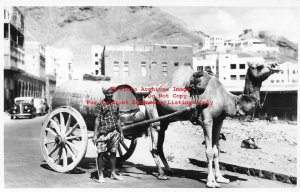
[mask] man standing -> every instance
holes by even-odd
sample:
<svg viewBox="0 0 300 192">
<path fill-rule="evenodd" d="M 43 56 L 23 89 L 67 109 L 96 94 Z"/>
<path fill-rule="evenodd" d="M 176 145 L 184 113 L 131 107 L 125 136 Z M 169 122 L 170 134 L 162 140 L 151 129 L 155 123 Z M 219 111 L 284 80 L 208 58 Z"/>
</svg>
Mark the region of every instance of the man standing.
<svg viewBox="0 0 300 192">
<path fill-rule="evenodd" d="M 124 180 L 116 174 L 116 152 L 119 144 L 119 140 L 124 138 L 122 130 L 120 125 L 119 112 L 119 106 L 114 102 L 113 98 L 114 89 L 111 88 L 106 91 L 104 89 L 103 91 L 105 95 L 105 99 L 101 103 L 101 104 L 97 106 L 98 113 L 95 121 L 93 141 L 97 148 L 98 155 L 96 159 L 96 163 L 99 176 L 98 182 L 101 183 L 105 182 L 102 170 L 104 162 L 103 157 L 105 153 L 109 153 L 109 157 L 111 165 L 111 178 L 118 180 Z"/>
</svg>

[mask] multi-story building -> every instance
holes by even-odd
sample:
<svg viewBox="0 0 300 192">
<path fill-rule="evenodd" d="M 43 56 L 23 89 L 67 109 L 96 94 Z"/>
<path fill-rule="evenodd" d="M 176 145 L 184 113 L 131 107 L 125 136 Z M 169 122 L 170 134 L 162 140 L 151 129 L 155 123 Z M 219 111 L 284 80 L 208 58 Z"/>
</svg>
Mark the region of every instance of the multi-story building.
<svg viewBox="0 0 300 192">
<path fill-rule="evenodd" d="M 127 83 L 134 86 L 141 86 L 152 85 L 168 81 L 172 76 L 173 72 L 181 65 L 192 65 L 193 48 L 189 45 L 175 45 L 156 44 L 152 45 L 108 45 L 103 47 L 99 46 L 100 50 L 93 46 L 93 64 L 94 74 L 104 75 L 111 77 L 111 81 L 117 83 Z"/>
<path fill-rule="evenodd" d="M 218 55 L 216 54 L 213 54 L 209 55 L 204 55 L 201 57 L 193 57 L 193 69 L 197 71 L 201 71 L 209 69 L 215 74 L 217 74 L 217 65 L 216 63 Z"/>
<path fill-rule="evenodd" d="M 293 89 L 294 86 L 298 84 L 298 65 L 295 63 L 286 62 L 281 64 L 280 65 L 281 71 L 278 73 L 274 74 L 267 79 L 267 80 L 263 82 L 263 87 L 273 87 L 274 89 L 277 88 L 277 89 L 281 87 L 282 88 L 288 89 L 289 88 Z"/>
<path fill-rule="evenodd" d="M 45 68 L 46 78 L 46 97 L 49 103 L 51 103 L 52 95 L 53 95 L 56 88 L 56 82 L 57 74 L 56 69 L 57 71 L 58 66 L 55 55 L 53 55 L 53 52 L 51 47 L 47 46 L 45 48 L 45 60 L 46 64 Z"/>
<path fill-rule="evenodd" d="M 248 67 L 247 63 L 250 62 L 255 62 L 260 63 L 265 61 L 262 57 L 245 57 L 239 56 L 236 54 L 222 54 L 218 56 L 219 70 L 219 78 L 220 80 L 229 91 L 238 91 L 243 89 L 245 83 L 245 79 Z"/>
<path fill-rule="evenodd" d="M 48 46 L 46 48 L 46 73 L 56 76 L 56 86 L 58 86 L 62 83 L 69 80 L 72 80 L 73 70 L 73 54 L 70 50 L 66 49 L 60 49 Z"/>
<path fill-rule="evenodd" d="M 21 12 L 15 7 L 4 7 L 4 65 L 5 69 L 7 69 L 19 71 L 24 71 L 25 67 L 24 56 L 24 18 Z"/>
<path fill-rule="evenodd" d="M 285 62 L 287 63 L 280 64 L 281 72 L 277 74 L 272 75 L 262 83 L 261 92 L 262 103 L 265 97 L 267 102 L 265 103 L 264 108 L 259 111 L 257 115 L 259 116 L 272 115 L 278 115 L 282 119 L 286 119 L 295 120 L 297 117 L 297 97 L 298 75 L 298 65 L 294 63 Z M 193 70 L 203 70 L 209 67 L 218 77 L 227 90 L 236 94 L 240 94 L 243 90 L 245 83 L 245 79 L 248 67 L 247 62 L 266 62 L 262 57 L 245 57 L 234 54 L 214 54 L 210 55 L 205 55 L 201 57 L 193 57 Z"/>
<path fill-rule="evenodd" d="M 105 48 L 99 45 L 95 45 L 93 46 L 92 47 L 92 61 L 93 63 L 92 68 L 93 74 L 98 75 L 104 74 L 104 71 L 102 71 L 101 64 L 101 58 L 103 58 L 102 53 L 103 55 L 104 49 Z"/>
<path fill-rule="evenodd" d="M 30 74 L 40 78 L 45 78 L 45 48 L 39 42 L 35 41 L 25 41 L 25 62 L 26 64 L 25 71 Z"/>
<path fill-rule="evenodd" d="M 203 40 L 203 45 L 202 50 L 216 50 L 223 49 L 224 47 L 224 40 L 222 36 L 213 36 L 209 37 L 204 37 Z"/>
<path fill-rule="evenodd" d="M 15 7 L 4 7 L 4 109 L 6 110 L 13 105 L 13 101 L 15 97 L 24 96 L 40 97 L 44 96 L 45 79 L 41 78 L 41 75 L 33 74 L 27 72 L 31 72 L 28 68 L 24 58 L 25 53 L 24 46 L 24 18 L 21 12 Z"/>
<path fill-rule="evenodd" d="M 231 47 L 229 48 L 245 52 L 260 53 L 267 53 L 272 54 L 270 53 L 275 53 L 279 52 L 279 48 L 276 46 L 267 46 L 266 43 L 265 43 L 260 40 L 255 38 L 250 38 L 252 39 L 239 39 L 231 42 Z"/>
</svg>

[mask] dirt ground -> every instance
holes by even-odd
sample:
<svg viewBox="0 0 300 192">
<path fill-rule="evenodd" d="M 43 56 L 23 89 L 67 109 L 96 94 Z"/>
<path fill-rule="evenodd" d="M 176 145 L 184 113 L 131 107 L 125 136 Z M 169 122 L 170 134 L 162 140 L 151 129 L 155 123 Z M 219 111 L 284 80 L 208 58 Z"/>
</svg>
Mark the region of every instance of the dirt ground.
<svg viewBox="0 0 300 192">
<path fill-rule="evenodd" d="M 222 140 L 220 142 L 220 147 L 222 152 L 220 155 L 220 161 L 226 163 L 238 165 L 251 168 L 266 170 L 293 176 L 297 176 L 297 127 L 296 123 L 281 122 L 269 123 L 263 120 L 256 120 L 252 122 L 249 122 L 245 120 L 231 119 L 225 119 L 221 132 L 226 136 L 226 141 Z M 183 165 L 187 168 L 193 166 L 190 161 L 197 160 L 206 161 L 205 148 L 202 144 L 203 140 L 204 140 L 202 128 L 199 126 L 195 126 L 188 122 L 175 122 L 170 125 L 166 133 L 166 137 L 164 147 L 164 151 L 171 166 Z M 250 137 L 254 138 L 257 145 L 262 149 L 249 149 L 241 148 L 241 141 Z"/>
</svg>

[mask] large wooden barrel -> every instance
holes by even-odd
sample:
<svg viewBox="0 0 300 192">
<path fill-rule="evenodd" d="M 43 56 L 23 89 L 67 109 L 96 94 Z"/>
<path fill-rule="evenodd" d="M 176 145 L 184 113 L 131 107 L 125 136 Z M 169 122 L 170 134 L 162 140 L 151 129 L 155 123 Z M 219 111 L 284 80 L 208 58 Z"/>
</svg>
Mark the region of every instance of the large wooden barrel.
<svg viewBox="0 0 300 192">
<path fill-rule="evenodd" d="M 76 109 L 83 117 L 86 123 L 88 130 L 94 130 L 94 123 L 96 115 L 96 104 L 102 102 L 105 96 L 102 90 L 103 88 L 106 89 L 111 87 L 115 87 L 116 91 L 113 96 L 114 100 L 120 103 L 120 109 L 121 113 L 125 114 L 129 114 L 135 111 L 139 111 L 139 106 L 131 101 L 136 101 L 137 97 L 136 94 L 131 86 L 125 84 L 119 85 L 114 85 L 109 82 L 101 81 L 86 81 L 75 80 L 71 81 L 68 81 L 60 85 L 56 90 L 52 98 L 52 109 L 54 110 L 59 107 L 64 106 L 70 106 Z M 127 120 L 122 117 L 123 121 L 124 122 Z M 122 116 L 126 118 L 126 115 Z"/>
</svg>

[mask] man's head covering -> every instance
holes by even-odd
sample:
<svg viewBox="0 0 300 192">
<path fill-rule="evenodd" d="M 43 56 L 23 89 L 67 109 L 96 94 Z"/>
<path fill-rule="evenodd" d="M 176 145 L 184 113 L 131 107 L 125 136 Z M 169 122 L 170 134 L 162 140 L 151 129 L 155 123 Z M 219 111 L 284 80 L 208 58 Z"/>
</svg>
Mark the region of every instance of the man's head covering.
<svg viewBox="0 0 300 192">
<path fill-rule="evenodd" d="M 110 91 L 113 92 L 115 92 L 115 87 L 107 87 L 103 86 L 102 89 L 103 93 L 106 94 Z"/>
</svg>

